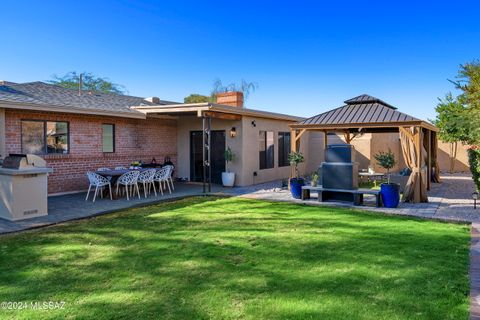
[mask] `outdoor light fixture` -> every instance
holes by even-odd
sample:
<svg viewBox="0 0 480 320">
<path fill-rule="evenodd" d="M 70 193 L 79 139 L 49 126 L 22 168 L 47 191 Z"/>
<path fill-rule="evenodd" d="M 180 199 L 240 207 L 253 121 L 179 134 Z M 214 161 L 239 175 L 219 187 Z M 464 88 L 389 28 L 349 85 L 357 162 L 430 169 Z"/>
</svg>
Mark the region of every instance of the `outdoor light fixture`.
<svg viewBox="0 0 480 320">
<path fill-rule="evenodd" d="M 254 119 L 251 123 L 253 127 L 256 127 L 256 122 Z"/>
<path fill-rule="evenodd" d="M 476 191 L 472 193 L 472 197 L 474 201 L 474 209 L 476 209 L 476 203 L 479 198 L 479 192 Z"/>
<path fill-rule="evenodd" d="M 230 131 L 230 135 L 232 138 L 236 137 L 237 133 L 236 131 L 236 127 L 232 127 Z"/>
</svg>

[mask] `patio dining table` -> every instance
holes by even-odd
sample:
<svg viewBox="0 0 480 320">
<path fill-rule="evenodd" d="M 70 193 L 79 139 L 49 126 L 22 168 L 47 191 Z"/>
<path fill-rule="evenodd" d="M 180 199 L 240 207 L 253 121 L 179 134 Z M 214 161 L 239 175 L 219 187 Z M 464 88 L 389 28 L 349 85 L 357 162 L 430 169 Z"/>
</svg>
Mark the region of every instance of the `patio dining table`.
<svg viewBox="0 0 480 320">
<path fill-rule="evenodd" d="M 161 169 L 159 168 L 145 168 L 139 167 L 141 168 L 133 169 L 128 169 L 110 170 L 98 171 L 94 172 L 104 177 L 109 178 L 112 187 L 112 191 L 114 191 L 113 189 L 117 181 L 122 175 L 131 171 L 140 171 L 140 172 L 153 169 Z M 117 200 L 115 192 L 113 192 L 113 199 Z"/>
</svg>

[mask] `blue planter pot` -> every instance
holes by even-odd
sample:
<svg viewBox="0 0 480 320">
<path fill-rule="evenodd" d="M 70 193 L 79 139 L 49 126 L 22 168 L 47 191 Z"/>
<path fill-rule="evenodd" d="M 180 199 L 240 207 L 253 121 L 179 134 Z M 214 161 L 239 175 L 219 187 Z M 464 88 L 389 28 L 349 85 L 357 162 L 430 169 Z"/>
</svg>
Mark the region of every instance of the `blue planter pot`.
<svg viewBox="0 0 480 320">
<path fill-rule="evenodd" d="M 301 199 L 301 195 L 302 191 L 301 189 L 304 184 L 305 184 L 304 179 L 299 179 L 294 178 L 290 179 L 290 187 L 291 193 L 293 198 L 297 199 Z"/>
<path fill-rule="evenodd" d="M 384 207 L 391 208 L 395 208 L 398 206 L 400 198 L 400 187 L 398 184 L 394 183 L 386 184 L 388 183 L 385 183 L 381 184 L 381 196 L 383 204 Z"/>
</svg>

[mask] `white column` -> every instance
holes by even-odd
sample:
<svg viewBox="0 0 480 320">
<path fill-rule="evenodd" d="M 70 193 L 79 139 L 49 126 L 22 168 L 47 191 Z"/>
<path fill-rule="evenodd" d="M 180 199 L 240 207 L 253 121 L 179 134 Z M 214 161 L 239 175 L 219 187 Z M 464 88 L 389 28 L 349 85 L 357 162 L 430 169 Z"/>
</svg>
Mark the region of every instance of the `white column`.
<svg viewBox="0 0 480 320">
<path fill-rule="evenodd" d="M 5 110 L 4 108 L 0 108 L 0 158 L 2 158 L 2 159 L 6 157 L 6 141 L 5 114 Z"/>
</svg>

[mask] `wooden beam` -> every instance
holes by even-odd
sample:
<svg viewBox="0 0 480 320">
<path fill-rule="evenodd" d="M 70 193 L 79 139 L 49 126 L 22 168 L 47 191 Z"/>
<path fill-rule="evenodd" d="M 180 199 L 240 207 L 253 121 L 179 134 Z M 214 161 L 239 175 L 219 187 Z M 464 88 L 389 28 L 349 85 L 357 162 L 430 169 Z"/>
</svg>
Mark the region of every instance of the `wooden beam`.
<svg viewBox="0 0 480 320">
<path fill-rule="evenodd" d="M 350 131 L 349 130 L 345 130 L 344 133 L 344 137 L 347 144 L 350 144 L 352 139 L 350 133 Z"/>
<path fill-rule="evenodd" d="M 207 117 L 226 120 L 238 121 L 242 119 L 242 116 L 237 114 L 230 114 L 218 112 L 217 112 L 208 111 L 203 113 L 204 116 Z"/>
<path fill-rule="evenodd" d="M 430 190 L 431 186 L 432 166 L 431 167 L 432 157 L 432 132 L 431 130 L 427 130 L 428 137 L 427 138 L 427 184 L 427 190 Z"/>
<path fill-rule="evenodd" d="M 301 137 L 307 130 L 308 129 L 301 129 L 298 134 L 297 133 L 295 139 L 298 141 Z"/>
<path fill-rule="evenodd" d="M 291 124 L 290 126 L 291 128 L 300 129 L 304 128 L 313 129 L 335 131 L 341 131 L 347 129 L 357 129 L 380 128 L 391 128 L 406 127 L 419 126 L 433 131 L 438 132 L 438 128 L 430 124 L 423 121 L 399 121 L 401 122 L 365 123 L 350 123 L 328 124 Z"/>
</svg>

